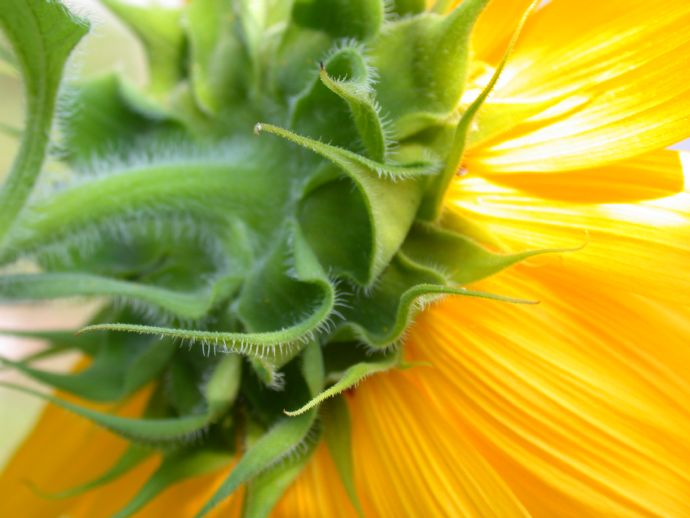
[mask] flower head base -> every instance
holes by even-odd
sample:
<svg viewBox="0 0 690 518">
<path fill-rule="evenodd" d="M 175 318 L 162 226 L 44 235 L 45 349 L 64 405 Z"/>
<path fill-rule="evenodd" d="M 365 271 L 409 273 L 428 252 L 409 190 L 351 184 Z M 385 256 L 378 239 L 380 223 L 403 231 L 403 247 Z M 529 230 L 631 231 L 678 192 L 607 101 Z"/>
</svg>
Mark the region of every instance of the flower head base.
<svg viewBox="0 0 690 518">
<path fill-rule="evenodd" d="M 361 510 L 352 478 L 348 410 L 342 394 L 370 375 L 413 366 L 403 361 L 402 340 L 419 308 L 447 294 L 517 303 L 529 302 L 464 287 L 537 254 L 558 251 L 545 248 L 512 254 L 495 253 L 479 243 L 473 224 L 442 213 L 444 197 L 460 167 L 468 138 L 485 145 L 504 122 L 501 114 L 483 111 L 474 133 L 475 116 L 499 78 L 508 53 L 494 60 L 491 78 L 466 103 L 470 34 L 487 0 L 466 0 L 451 10 L 441 1 L 436 12 L 426 12 L 424 2 L 371 0 L 237 0 L 194 0 L 181 8 L 141 7 L 118 0 L 103 0 L 140 37 L 148 57 L 151 81 L 142 92 L 114 75 L 68 87 L 70 108 L 54 114 L 64 60 L 86 31 L 86 24 L 50 0 L 0 0 L 0 17 L 26 84 L 28 117 L 20 151 L 0 198 L 0 260 L 4 266 L 29 257 L 41 271 L 0 276 L 0 296 L 7 301 L 100 295 L 109 301 L 75 339 L 48 332 L 52 352 L 77 347 L 93 360 L 76 374 L 60 375 L 35 368 L 31 361 L 5 362 L 35 379 L 89 401 L 120 401 L 148 386 L 153 386 L 143 417 L 118 417 L 57 396 L 46 396 L 19 386 L 13 388 L 38 395 L 128 439 L 132 446 L 101 479 L 67 492 L 70 496 L 113 480 L 160 451 L 164 461 L 118 516 L 131 516 L 173 483 L 236 464 L 217 491 L 198 511 L 202 516 L 246 483 L 245 516 L 266 516 L 324 438 L 355 509 Z M 66 186 L 33 192 L 48 146 L 48 132 L 55 117 L 62 133 L 55 154 L 74 173 Z M 29 15 L 37 24 L 21 26 Z"/>
</svg>

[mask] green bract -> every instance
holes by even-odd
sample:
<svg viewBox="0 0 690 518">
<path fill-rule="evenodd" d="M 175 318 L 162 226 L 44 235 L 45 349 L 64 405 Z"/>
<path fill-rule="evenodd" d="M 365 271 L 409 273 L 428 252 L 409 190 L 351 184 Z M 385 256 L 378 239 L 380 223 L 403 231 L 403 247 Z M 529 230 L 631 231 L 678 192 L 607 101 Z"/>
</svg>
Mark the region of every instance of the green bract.
<svg viewBox="0 0 690 518">
<path fill-rule="evenodd" d="M 60 333 L 22 333 L 47 338 L 52 344 L 40 357 L 76 348 L 93 359 L 88 368 L 76 374 L 59 374 L 34 368 L 35 356 L 7 364 L 48 385 L 92 401 L 119 401 L 153 381 L 155 388 L 145 416 L 135 419 L 112 416 L 20 387 L 110 429 L 134 443 L 121 460 L 99 479 L 62 496 L 83 492 L 127 472 L 160 448 L 164 462 L 120 516 L 129 516 L 173 482 L 227 466 L 241 448 L 241 458 L 215 496 L 200 510 L 202 515 L 242 484 L 248 483 L 245 516 L 265 517 L 307 460 L 320 436 L 325 437 L 346 489 L 359 509 L 352 479 L 348 410 L 340 394 L 367 376 L 403 366 L 400 339 L 419 306 L 447 294 L 511 300 L 463 287 L 538 252 L 498 256 L 439 221 L 443 194 L 460 161 L 467 128 L 484 95 L 463 114 L 459 108 L 467 68 L 469 32 L 487 0 L 466 0 L 448 15 L 423 12 L 424 2 L 371 0 L 197 0 L 177 9 L 133 6 L 121 0 L 102 0 L 141 39 L 150 67 L 150 87 L 140 92 L 120 77 L 110 76 L 66 86 L 69 106 L 56 121 L 55 109 L 64 61 L 89 27 L 54 0 L 0 0 L 0 23 L 14 52 L 1 48 L 0 58 L 19 69 L 26 85 L 27 115 L 19 152 L 0 195 L 0 260 L 3 265 L 32 261 L 39 273 L 8 273 L 0 278 L 0 298 L 6 302 L 96 295 L 108 301 L 79 336 Z M 69 181 L 56 188 L 39 176 L 54 125 L 59 125 L 49 149 L 72 171 Z"/>
</svg>

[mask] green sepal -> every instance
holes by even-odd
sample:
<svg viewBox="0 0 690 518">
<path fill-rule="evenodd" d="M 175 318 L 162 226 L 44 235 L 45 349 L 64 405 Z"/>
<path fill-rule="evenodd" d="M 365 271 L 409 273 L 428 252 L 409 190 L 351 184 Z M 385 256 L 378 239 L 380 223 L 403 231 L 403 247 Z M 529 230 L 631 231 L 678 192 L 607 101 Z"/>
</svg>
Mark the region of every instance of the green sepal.
<svg viewBox="0 0 690 518">
<path fill-rule="evenodd" d="M 74 47 L 88 31 L 88 24 L 84 20 L 74 17 L 60 2 L 44 0 L 0 0 L 0 26 L 11 44 L 23 78 L 26 103 L 26 119 L 20 147 L 0 194 L 0 244 L 33 190 L 34 184 L 40 172 L 46 153 L 58 91 L 64 66 Z"/>
<path fill-rule="evenodd" d="M 325 379 L 325 370 L 323 356 L 320 343 L 317 341 L 313 341 L 306 346 L 302 353 L 302 363 L 301 367 L 302 375 L 312 397 L 319 393 L 323 387 Z"/>
<path fill-rule="evenodd" d="M 66 374 L 34 368 L 26 361 L 17 362 L 6 359 L 0 359 L 2 363 L 13 367 L 33 379 L 59 390 L 73 394 L 83 399 L 100 402 L 117 401 L 129 396 L 159 375 L 169 360 L 174 350 L 174 345 L 168 341 L 155 342 L 149 339 L 125 340 L 116 336 L 109 336 L 93 356 L 93 361 L 87 368 L 79 372 Z"/>
<path fill-rule="evenodd" d="M 394 367 L 399 362 L 399 351 L 394 351 L 375 362 L 366 362 L 354 364 L 345 371 L 337 382 L 311 399 L 301 407 L 292 411 L 285 410 L 285 414 L 292 417 L 301 415 L 319 405 L 329 398 L 336 396 L 360 383 L 363 379 L 374 374 L 386 371 Z"/>
<path fill-rule="evenodd" d="M 344 488 L 355 510 L 360 517 L 364 516 L 362 508 L 356 489 L 354 478 L 354 465 L 351 441 L 351 423 L 349 411 L 343 395 L 338 395 L 323 402 L 318 411 L 323 424 L 324 436 L 328 449 Z"/>
<path fill-rule="evenodd" d="M 455 110 L 460 100 L 464 87 L 467 68 L 470 34 L 475 22 L 488 0 L 465 0 L 448 16 L 426 13 L 394 22 L 372 43 L 372 62 L 380 74 L 380 79 L 377 97 L 385 113 L 390 114 L 394 123 L 395 137 L 401 139 L 447 119 Z"/>
<path fill-rule="evenodd" d="M 267 131 L 311 150 L 329 160 L 352 179 L 364 195 L 367 211 L 373 228 L 371 248 L 374 252 L 366 266 L 367 274 L 365 279 L 354 277 L 366 286 L 371 285 L 400 246 L 412 223 L 419 206 L 424 187 L 423 177 L 435 174 L 438 170 L 434 163 L 426 163 L 403 166 L 378 163 L 350 151 L 322 143 L 269 124 L 257 124 L 257 131 Z"/>
<path fill-rule="evenodd" d="M 270 467 L 276 464 L 291 454 L 306 440 L 315 418 L 315 412 L 309 412 L 293 419 L 285 418 L 279 421 L 250 447 L 235 466 L 229 476 L 196 516 L 200 518 L 204 516 L 217 505 L 231 494 L 242 484 L 249 481 Z"/>
<path fill-rule="evenodd" d="M 230 465 L 233 456 L 224 451 L 220 451 L 204 448 L 194 448 L 194 449 L 175 451 L 167 454 L 158 468 L 134 497 L 126 506 L 113 515 L 113 518 L 126 518 L 131 516 L 169 487 L 183 480 L 218 471 Z"/>
<path fill-rule="evenodd" d="M 260 265 L 247 277 L 235 306 L 236 313 L 249 333 L 274 332 L 280 328 L 286 339 L 275 344 L 290 347 L 297 345 L 301 346 L 314 337 L 326 323 L 332 312 L 335 301 L 335 289 L 295 223 L 288 222 L 284 237 Z"/>
<path fill-rule="evenodd" d="M 67 109 L 60 115 L 58 122 L 61 132 L 61 139 L 58 146 L 58 157 L 76 166 L 74 170 L 79 171 L 78 164 L 89 164 L 106 156 L 116 155 L 126 159 L 132 147 L 143 138 L 150 140 L 171 138 L 176 132 L 183 132 L 180 125 L 161 114 L 152 113 L 134 104 L 132 91 L 124 85 L 119 77 L 112 73 L 99 78 L 76 84 L 70 84 Z"/>
<path fill-rule="evenodd" d="M 264 131 L 276 135 L 308 149 L 330 161 L 352 176 L 359 178 L 363 176 L 376 176 L 396 181 L 401 181 L 407 179 L 417 179 L 436 175 L 441 169 L 440 162 L 421 160 L 405 164 L 378 162 L 343 148 L 324 143 L 295 133 L 280 127 L 265 123 L 257 123 L 254 130 L 257 135 Z"/>
<path fill-rule="evenodd" d="M 310 189 L 303 197 L 299 206 L 298 217 L 303 234 L 321 263 L 333 274 L 345 276 L 360 284 L 367 284 L 374 275 L 374 264 L 376 252 L 376 244 L 374 240 L 374 223 L 372 219 L 371 206 L 360 186 L 347 177 L 343 177 L 335 167 L 329 164 L 329 168 L 332 173 L 332 179 Z"/>
<path fill-rule="evenodd" d="M 330 90 L 347 103 L 351 115 L 368 156 L 375 161 L 384 162 L 386 158 L 387 145 L 383 122 L 380 117 L 378 106 L 373 98 L 373 90 L 366 63 L 360 54 L 353 54 L 349 60 L 354 61 L 349 68 L 350 74 L 343 78 L 332 78 L 325 65 L 321 65 L 319 76 L 322 83 Z"/>
<path fill-rule="evenodd" d="M 369 158 L 380 163 L 385 163 L 387 140 L 384 131 L 384 125 L 379 115 L 373 89 L 374 72 L 368 63 L 362 46 L 354 42 L 337 44 L 320 63 L 319 76 L 315 77 L 310 84 L 292 103 L 289 126 L 304 136 L 318 140 L 328 137 L 329 144 L 347 149 L 364 151 Z"/>
<path fill-rule="evenodd" d="M 446 191 L 457 171 L 460 166 L 470 132 L 476 116 L 496 84 L 514 47 L 528 17 L 538 4 L 538 0 L 534 0 L 521 18 L 516 29 L 500 62 L 488 83 L 462 114 L 457 123 L 454 134 L 450 143 L 448 153 L 445 159 L 445 167 L 441 174 L 432 180 L 429 190 L 421 206 L 419 215 L 421 219 L 439 220 L 441 214 Z M 458 10 L 462 9 L 465 5 L 466 1 Z"/>
<path fill-rule="evenodd" d="M 334 307 L 335 299 L 334 288 L 295 225 L 289 225 L 289 232 L 272 253 L 246 280 L 236 304 L 236 313 L 246 328 L 247 332 L 231 332 L 182 329 L 124 323 L 98 324 L 85 327 L 82 332 L 101 330 L 155 334 L 197 342 L 206 347 L 219 347 L 223 350 L 261 358 L 275 356 L 284 349 L 301 348 L 327 327 Z M 286 266 L 288 259 L 292 264 Z"/>
<path fill-rule="evenodd" d="M 218 363 L 205 389 L 207 405 L 206 412 L 178 417 L 149 419 L 120 417 L 93 410 L 51 395 L 44 394 L 30 388 L 6 382 L 0 382 L 0 386 L 10 388 L 43 399 L 89 420 L 133 442 L 152 445 L 173 446 L 197 434 L 218 418 L 232 405 L 239 390 L 241 361 L 236 355 L 228 355 Z"/>
<path fill-rule="evenodd" d="M 139 465 L 155 453 L 152 449 L 135 444 L 131 444 L 112 466 L 100 476 L 88 482 L 62 491 L 50 493 L 45 491 L 29 481 L 31 489 L 44 498 L 57 499 L 70 498 L 81 495 L 87 492 L 107 484 L 121 477 Z"/>
<path fill-rule="evenodd" d="M 246 49 L 238 35 L 240 22 L 237 18 L 232 2 L 224 0 L 196 0 L 188 5 L 185 10 L 185 29 L 189 40 L 190 52 L 190 77 L 193 92 L 196 100 L 204 111 L 210 114 L 216 114 L 224 108 L 246 95 L 246 69 L 251 66 Z"/>
<path fill-rule="evenodd" d="M 125 438 L 132 442 L 151 445 L 173 445 L 193 436 L 205 427 L 208 421 L 205 415 L 189 416 L 185 418 L 153 419 L 143 419 L 127 418 L 101 413 L 53 396 L 47 395 L 29 388 L 6 382 L 0 382 L 0 386 L 16 390 L 37 397 L 76 414 Z"/>
<path fill-rule="evenodd" d="M 94 336 L 85 335 L 81 336 L 76 335 L 76 331 L 48 330 L 35 331 L 31 330 L 0 329 L 0 336 L 10 336 L 20 338 L 39 340 L 43 340 L 49 342 L 48 348 L 31 355 L 22 358 L 20 362 L 29 363 L 46 355 L 50 356 L 52 353 L 44 352 L 54 348 L 54 353 L 56 354 L 62 351 L 77 350 L 91 356 L 96 353 L 101 343 L 100 339 Z"/>
<path fill-rule="evenodd" d="M 123 300 L 132 300 L 138 303 L 151 306 L 184 319 L 197 320 L 208 314 L 213 305 L 233 292 L 239 284 L 238 278 L 230 277 L 222 278 L 196 293 L 185 293 L 146 284 L 81 273 L 47 273 L 43 274 L 25 274 L 0 276 L 0 302 L 7 302 L 56 299 L 79 296 L 104 296 L 117 297 Z"/>
<path fill-rule="evenodd" d="M 298 451 L 275 465 L 267 469 L 248 482 L 243 502 L 242 518 L 268 518 L 275 505 L 280 499 L 286 490 L 302 471 L 309 461 L 318 444 L 318 437 L 313 437 L 304 446 L 303 451 Z"/>
<path fill-rule="evenodd" d="M 159 97 L 171 90 L 182 77 L 184 53 L 184 34 L 181 27 L 181 9 L 154 5 L 140 6 L 121 0 L 99 0 L 107 7 L 136 35 L 143 45 L 149 67 L 149 89 L 154 96 Z"/>
<path fill-rule="evenodd" d="M 353 38 L 359 40 L 366 40 L 377 34 L 384 20 L 384 0 L 294 0 L 292 16 L 293 22 L 303 27 L 324 31 L 334 38 Z"/>
<path fill-rule="evenodd" d="M 266 147 L 255 140 L 237 139 L 209 149 L 203 153 L 184 144 L 177 146 L 182 149 L 169 158 L 150 157 L 135 163 L 114 163 L 106 176 L 99 176 L 61 191 L 47 199 L 34 201 L 22 214 L 17 223 L 18 229 L 9 235 L 1 259 L 4 263 L 14 258 L 19 249 L 25 252 L 34 251 L 81 232 L 97 230 L 102 233 L 104 223 L 110 221 L 122 226 L 130 222 L 135 226 L 141 226 L 140 218 L 155 212 L 162 223 L 178 214 L 193 215 L 196 221 L 210 223 L 230 211 L 253 229 L 264 235 L 271 235 L 272 221 L 280 218 L 289 180 L 288 175 L 273 175 L 279 156 L 275 153 L 266 153 Z M 259 160 L 251 157 L 252 151 L 258 153 Z M 170 155 L 170 144 L 162 147 Z"/>
<path fill-rule="evenodd" d="M 420 264 L 437 270 L 450 280 L 459 285 L 465 285 L 480 280 L 527 259 L 538 255 L 568 251 L 564 249 L 539 249 L 510 254 L 500 254 L 492 252 L 471 238 L 428 223 L 416 223 L 407 237 L 401 250 L 411 259 Z"/>
<path fill-rule="evenodd" d="M 354 294 L 348 308 L 343 309 L 344 323 L 335 331 L 334 340 L 343 337 L 349 339 L 356 338 L 375 348 L 385 348 L 398 342 L 416 314 L 425 304 L 445 295 L 458 295 L 482 298 L 503 302 L 523 304 L 531 304 L 536 302 L 448 285 L 445 277 L 439 271 L 419 264 L 399 252 L 391 261 L 371 290 L 362 290 Z"/>
</svg>

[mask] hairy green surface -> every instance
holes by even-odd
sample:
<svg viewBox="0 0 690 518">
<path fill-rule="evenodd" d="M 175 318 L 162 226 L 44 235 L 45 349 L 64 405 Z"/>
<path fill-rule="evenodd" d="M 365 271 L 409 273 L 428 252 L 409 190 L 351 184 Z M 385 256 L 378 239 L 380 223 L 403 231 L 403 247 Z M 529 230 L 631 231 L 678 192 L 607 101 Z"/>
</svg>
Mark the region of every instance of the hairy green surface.
<svg viewBox="0 0 690 518">
<path fill-rule="evenodd" d="M 0 23 L 12 48 L 0 47 L 0 59 L 22 75 L 26 89 L 27 115 L 19 152 L 0 195 L 0 265 L 13 272 L 0 276 L 0 301 L 7 303 L 73 297 L 100 297 L 104 307 L 78 334 L 23 332 L 23 336 L 46 338 L 52 345 L 39 355 L 1 363 L 52 387 L 93 402 L 120 401 L 150 383 L 156 387 L 144 416 L 125 419 L 19 385 L 1 384 L 48 400 L 127 438 L 133 446 L 96 480 L 52 497 L 71 496 L 113 481 L 159 449 L 163 453 L 160 466 L 118 517 L 130 516 L 177 481 L 234 465 L 227 479 L 199 512 L 200 517 L 246 483 L 245 517 L 265 517 L 298 474 L 323 435 L 354 508 L 361 513 L 354 483 L 346 393 L 369 376 L 405 366 L 401 341 L 420 306 L 446 295 L 481 297 L 504 302 L 525 302 L 465 287 L 544 250 L 502 256 L 482 246 L 468 225 L 442 217 L 442 197 L 460 162 L 469 125 L 493 84 L 462 114 L 459 107 L 467 70 L 469 34 L 486 0 L 466 0 L 448 15 L 425 11 L 423 1 L 343 0 L 195 0 L 180 8 L 134 6 L 121 0 L 101 0 L 140 38 L 150 66 L 150 85 L 141 91 L 116 75 L 65 85 L 72 108 L 59 115 L 59 133 L 51 132 L 65 61 L 88 27 L 55 0 L 0 0 Z M 88 368 L 70 375 L 41 370 L 33 364 L 39 358 L 75 349 L 92 358 Z M 49 149 L 72 173 L 59 186 L 39 174 Z"/>
</svg>

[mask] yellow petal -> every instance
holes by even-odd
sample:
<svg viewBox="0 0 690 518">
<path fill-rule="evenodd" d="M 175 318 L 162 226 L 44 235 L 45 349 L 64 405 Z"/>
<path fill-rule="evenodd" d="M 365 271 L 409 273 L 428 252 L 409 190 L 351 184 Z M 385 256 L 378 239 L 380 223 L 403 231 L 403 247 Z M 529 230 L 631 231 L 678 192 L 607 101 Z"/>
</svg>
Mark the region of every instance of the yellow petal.
<svg viewBox="0 0 690 518">
<path fill-rule="evenodd" d="M 0 516 L 15 516 L 40 518 L 68 513 L 80 505 L 80 499 L 47 499 L 39 496 L 28 487 L 27 480 L 46 492 L 55 492 L 68 489 L 91 480 L 103 473 L 125 450 L 127 443 L 123 440 L 84 419 L 52 405 L 48 405 L 30 434 L 17 451 L 0 476 Z M 154 468 L 155 462 L 142 467 L 132 478 L 118 483 L 114 506 L 123 505 L 145 479 L 146 474 Z M 149 396 L 150 390 L 143 390 L 124 404 L 118 411 L 118 415 L 134 416 L 141 413 Z M 112 410 L 112 405 L 89 405 L 89 407 L 103 411 Z M 66 399 L 78 401 L 69 395 L 61 394 Z M 111 508 L 110 501 L 101 506 L 106 509 Z"/>
<path fill-rule="evenodd" d="M 358 387 L 350 406 L 353 426 L 352 437 L 358 489 L 371 510 L 370 516 L 505 516 L 514 517 L 527 515 L 510 489 L 478 451 L 472 445 L 469 436 L 458 426 L 459 422 L 442 407 L 435 405 L 418 381 L 419 372 L 426 370 L 433 375 L 432 369 L 419 367 L 410 371 L 398 371 L 372 377 Z"/>
<path fill-rule="evenodd" d="M 561 0 L 547 3 L 531 17 L 479 123 L 474 141 L 466 156 L 466 164 L 471 171 L 478 168 L 496 173 L 561 171 L 600 166 L 673 144 L 690 135 L 690 16 L 690 4 L 684 0 L 661 2 L 614 0 L 584 4 L 577 0 Z M 490 128 L 488 141 L 481 135 L 486 124 Z"/>
<path fill-rule="evenodd" d="M 505 51 L 509 40 L 516 28 L 518 22 L 533 0 L 492 0 L 478 19 L 472 35 L 472 45 L 478 59 L 486 62 L 495 63 L 499 61 Z"/>
<path fill-rule="evenodd" d="M 656 185 L 651 176 L 643 174 L 635 181 L 640 172 L 634 165 L 628 168 L 617 165 L 616 170 L 601 174 L 600 182 L 587 173 L 581 188 L 577 187 L 578 175 L 556 175 L 553 182 L 540 185 L 538 175 L 520 177 L 518 183 L 523 190 L 492 182 L 485 178 L 469 176 L 456 181 L 449 192 L 447 209 L 481 226 L 499 240 L 506 248 L 514 250 L 530 248 L 569 247 L 586 244 L 583 249 L 552 258 L 533 261 L 527 264 L 541 264 L 543 260 L 561 262 L 577 272 L 598 272 L 602 287 L 632 294 L 646 294 L 660 299 L 690 304 L 690 276 L 686 275 L 690 248 L 690 193 L 683 192 L 670 196 L 633 203 L 587 203 L 587 182 L 594 182 L 593 188 L 605 187 L 602 192 L 612 200 L 646 196 L 664 188 L 665 181 L 661 175 Z M 616 186 L 615 179 L 619 171 L 630 173 Z M 590 197 L 595 201 L 601 194 L 593 193 Z"/>
<path fill-rule="evenodd" d="M 138 491 L 155 470 L 160 462 L 159 456 L 155 456 L 125 475 L 108 484 L 79 496 L 66 499 L 43 498 L 29 488 L 27 481 L 50 493 L 68 489 L 95 479 L 109 468 L 125 450 L 127 442 L 82 418 L 49 404 L 28 437 L 17 451 L 0 477 L 0 517 L 42 518 L 63 515 L 72 518 L 107 518 L 119 511 Z M 172 486 L 141 510 L 142 516 L 193 516 L 211 496 L 227 476 L 229 469 L 191 479 Z M 151 393 L 149 389 L 141 391 L 118 409 L 117 416 L 140 416 Z M 241 515 L 241 490 L 212 511 L 208 517 L 229 517 Z M 95 405 L 65 394 L 59 396 L 99 411 L 113 411 L 112 405 Z"/>
<path fill-rule="evenodd" d="M 690 384 L 684 374 L 690 366 L 690 320 L 672 317 L 674 310 L 643 300 L 622 299 L 599 286 L 599 276 L 580 275 L 559 264 L 537 270 L 521 267 L 484 283 L 483 288 L 502 293 L 516 292 L 543 300 L 539 306 L 516 306 L 463 298 L 448 298 L 422 315 L 408 337 L 406 350 L 410 360 L 432 362 L 433 368 L 413 368 L 405 382 L 427 398 L 413 418 L 424 426 L 435 421 L 439 412 L 451 426 L 434 440 L 439 441 L 462 437 L 457 447 L 472 448 L 493 467 L 533 516 L 690 516 L 690 446 L 687 440 L 690 416 L 685 404 L 690 396 Z M 379 408 L 390 406 L 379 401 Z"/>
<path fill-rule="evenodd" d="M 590 204 L 633 202 L 665 197 L 681 192 L 684 187 L 684 175 L 680 154 L 674 151 L 660 150 L 636 157 L 632 160 L 616 163 L 606 166 L 545 175 L 525 173 L 516 173 L 509 175 L 493 174 L 489 171 L 476 171 L 477 175 L 485 176 L 493 182 L 529 193 L 532 196 L 551 201 L 563 201 L 575 203 Z M 458 189 L 462 191 L 462 185 L 458 185 Z"/>
<path fill-rule="evenodd" d="M 344 490 L 326 445 L 322 443 L 318 447 L 311 460 L 297 479 L 288 489 L 272 514 L 272 518 L 319 518 L 323 517 L 342 518 L 357 517 L 356 513 Z M 376 514 L 369 512 L 367 516 L 376 516 Z"/>
</svg>

